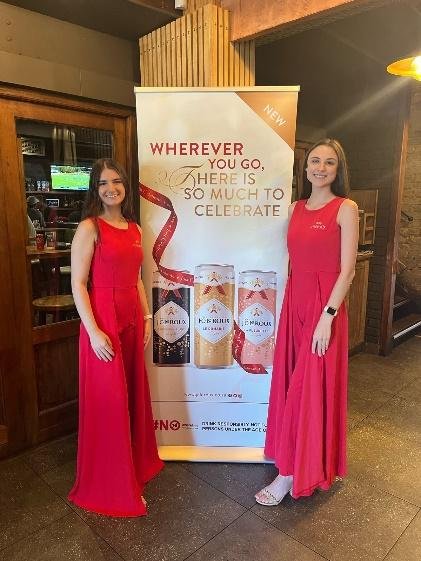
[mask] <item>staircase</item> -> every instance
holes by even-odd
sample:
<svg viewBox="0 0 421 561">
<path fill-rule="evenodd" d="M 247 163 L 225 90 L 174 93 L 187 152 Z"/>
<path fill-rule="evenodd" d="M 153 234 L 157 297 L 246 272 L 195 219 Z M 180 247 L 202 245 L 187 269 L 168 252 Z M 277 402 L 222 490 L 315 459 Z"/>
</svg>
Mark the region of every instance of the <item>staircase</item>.
<svg viewBox="0 0 421 561">
<path fill-rule="evenodd" d="M 421 314 L 417 310 L 414 302 L 397 286 L 396 287 L 394 300 L 393 313 L 392 334 L 393 346 L 397 346 L 397 345 L 418 333 L 421 333 Z"/>
</svg>

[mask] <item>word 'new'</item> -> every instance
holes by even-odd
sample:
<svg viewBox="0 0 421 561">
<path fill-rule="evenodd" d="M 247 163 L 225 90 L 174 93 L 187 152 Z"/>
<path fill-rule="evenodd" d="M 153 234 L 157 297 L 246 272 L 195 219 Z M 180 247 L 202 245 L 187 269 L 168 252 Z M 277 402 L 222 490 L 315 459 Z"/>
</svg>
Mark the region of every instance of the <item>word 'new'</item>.
<svg viewBox="0 0 421 561">
<path fill-rule="evenodd" d="M 274 121 L 277 126 L 281 126 L 286 124 L 287 121 L 280 115 L 278 111 L 276 111 L 273 107 L 268 104 L 264 109 L 264 112 L 268 114 L 270 118 Z"/>
</svg>

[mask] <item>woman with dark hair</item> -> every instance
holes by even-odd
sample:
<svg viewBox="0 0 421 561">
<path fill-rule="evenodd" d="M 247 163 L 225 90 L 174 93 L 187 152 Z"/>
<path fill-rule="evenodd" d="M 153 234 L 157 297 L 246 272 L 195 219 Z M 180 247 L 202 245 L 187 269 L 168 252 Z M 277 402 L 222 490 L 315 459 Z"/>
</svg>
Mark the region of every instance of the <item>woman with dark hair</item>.
<svg viewBox="0 0 421 561">
<path fill-rule="evenodd" d="M 144 484 L 159 472 L 163 464 L 158 457 L 147 376 L 144 361 L 144 350 L 151 336 L 151 316 L 140 272 L 142 259 L 141 229 L 134 221 L 132 192 L 124 169 L 112 159 L 100 159 L 93 165 L 84 210 L 84 218 L 77 228 L 72 244 L 71 265 L 72 287 L 75 303 L 81 319 L 79 357 L 79 432 L 76 482 L 68 498 L 77 505 L 88 510 L 112 516 L 140 516 L 146 514 L 146 503 L 143 497 Z"/>
<path fill-rule="evenodd" d="M 346 417 L 347 395 L 348 343 L 347 314 L 344 299 L 354 276 L 358 241 L 358 209 L 356 204 L 346 197 L 348 190 L 348 174 L 345 153 L 337 140 L 323 139 L 312 146 L 306 156 L 302 199 L 290 205 L 287 240 L 290 262 L 290 271 L 279 322 L 269 403 L 265 456 L 274 460 L 279 473 L 273 482 L 255 495 L 256 501 L 265 506 L 277 506 L 288 492 L 295 498 L 311 495 L 316 488 L 328 489 L 337 477 L 346 475 Z"/>
</svg>

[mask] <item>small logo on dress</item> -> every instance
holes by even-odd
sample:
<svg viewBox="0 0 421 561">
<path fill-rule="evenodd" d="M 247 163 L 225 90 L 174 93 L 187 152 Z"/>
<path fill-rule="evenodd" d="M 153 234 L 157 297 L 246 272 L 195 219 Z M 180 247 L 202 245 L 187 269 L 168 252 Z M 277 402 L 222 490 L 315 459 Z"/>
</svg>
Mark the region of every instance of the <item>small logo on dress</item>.
<svg viewBox="0 0 421 561">
<path fill-rule="evenodd" d="M 316 221 L 312 226 L 311 224 L 311 228 L 318 230 L 324 230 L 326 229 L 326 225 L 325 225 L 320 221 Z"/>
</svg>

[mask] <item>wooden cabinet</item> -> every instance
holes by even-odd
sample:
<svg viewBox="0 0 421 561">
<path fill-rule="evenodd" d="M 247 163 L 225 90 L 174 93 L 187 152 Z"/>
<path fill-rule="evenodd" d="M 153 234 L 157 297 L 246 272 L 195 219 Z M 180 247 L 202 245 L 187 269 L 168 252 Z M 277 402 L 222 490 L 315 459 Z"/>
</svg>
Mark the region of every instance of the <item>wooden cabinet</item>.
<svg viewBox="0 0 421 561">
<path fill-rule="evenodd" d="M 366 311 L 369 269 L 369 265 L 372 252 L 358 254 L 357 259 L 354 279 L 347 297 L 347 301 L 349 324 L 349 353 L 353 354 L 364 349 L 365 337 Z"/>
</svg>

